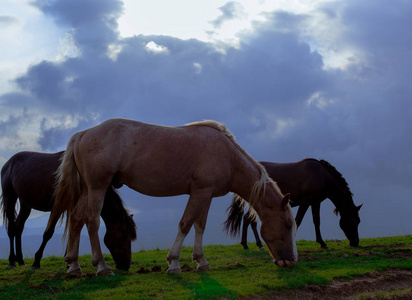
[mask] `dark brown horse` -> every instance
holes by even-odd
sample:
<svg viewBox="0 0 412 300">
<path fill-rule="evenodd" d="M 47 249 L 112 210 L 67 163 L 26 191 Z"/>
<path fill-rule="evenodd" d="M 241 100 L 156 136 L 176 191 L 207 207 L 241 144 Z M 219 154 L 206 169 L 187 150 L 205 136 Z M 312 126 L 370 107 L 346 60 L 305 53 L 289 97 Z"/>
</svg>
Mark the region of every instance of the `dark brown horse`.
<svg viewBox="0 0 412 300">
<path fill-rule="evenodd" d="M 9 263 L 10 267 L 16 266 L 16 262 L 24 265 L 21 242 L 21 238 L 25 223 L 32 209 L 45 212 L 52 211 L 55 176 L 57 170 L 64 151 L 56 153 L 51 154 L 32 152 L 21 152 L 14 155 L 6 162 L 1 171 L 2 197 L 1 203 L 4 221 L 10 241 L 10 248 Z M 128 270 L 131 263 L 131 241 L 136 239 L 136 226 L 132 218 L 125 209 L 122 200 L 113 187 L 109 186 L 106 193 L 101 216 L 105 223 L 107 228 L 104 241 L 111 253 L 118 269 L 123 270 Z M 55 216 L 54 220 L 50 220 L 51 226 L 44 232 L 42 244 L 36 253 L 32 269 L 39 269 L 45 246 L 52 236 L 59 216 Z M 15 209 L 17 198 L 21 204 L 17 219 Z M 16 247 L 14 248 L 14 238 Z"/>
<path fill-rule="evenodd" d="M 260 162 L 265 168 L 272 179 L 276 181 L 282 192 L 286 192 L 291 194 L 291 207 L 299 206 L 295 219 L 298 227 L 301 223 L 303 218 L 310 205 L 311 207 L 316 236 L 316 241 L 320 244 L 322 248 L 328 248 L 323 240 L 320 231 L 320 203 L 328 197 L 336 207 L 335 213 L 341 215 L 340 226 L 344 232 L 349 241 L 351 246 L 357 247 L 359 244 L 358 227 L 360 220 L 358 212 L 362 206 L 355 206 L 352 198 L 352 194 L 346 181 L 341 174 L 331 164 L 324 160 L 318 160 L 309 158 L 293 163 L 282 163 Z M 225 230 L 233 236 L 239 234 L 244 208 L 245 202 L 238 199 L 234 198 L 231 205 L 228 209 L 229 213 L 228 218 L 225 223 Z M 257 246 L 262 249 L 262 245 L 256 228 L 258 224 L 249 211 L 243 216 L 243 230 L 241 243 L 245 249 L 248 249 L 247 242 L 247 229 L 250 224 L 254 233 Z"/>
<path fill-rule="evenodd" d="M 213 197 L 223 196 L 230 191 L 237 193 L 247 200 L 254 207 L 262 221 L 261 233 L 276 264 L 280 266 L 294 265 L 297 260 L 296 244 L 294 238 L 296 226 L 290 205 L 288 196 L 283 196 L 277 186 L 268 176 L 264 168 L 245 152 L 235 141 L 233 136 L 222 123 L 211 121 L 198 122 L 178 127 L 162 126 L 124 119 L 111 119 L 91 128 L 74 134 L 69 141 L 59 172 L 59 182 L 56 192 L 56 201 L 51 215 L 67 214 L 66 230 L 69 224 L 69 238 L 65 261 L 70 265 L 69 274 L 78 276 L 82 274 L 78 261 L 79 238 L 82 227 L 86 224 L 89 234 L 92 251 L 92 264 L 97 267 L 97 274 L 102 275 L 112 274 L 110 267 L 105 263 L 100 247 L 98 235 L 99 217 L 105 192 L 109 184 L 116 181 L 116 186 L 124 184 L 137 191 L 150 196 L 173 196 L 186 194 L 190 196 L 178 228 L 178 233 L 166 259 L 169 265 L 167 273 L 180 273 L 179 258 L 183 241 L 193 225 L 195 230 L 195 240 L 192 258 L 198 263 L 197 269 L 206 270 L 211 269 L 203 253 L 202 241 L 209 209 Z M 84 188 L 79 189 L 79 177 Z"/>
</svg>

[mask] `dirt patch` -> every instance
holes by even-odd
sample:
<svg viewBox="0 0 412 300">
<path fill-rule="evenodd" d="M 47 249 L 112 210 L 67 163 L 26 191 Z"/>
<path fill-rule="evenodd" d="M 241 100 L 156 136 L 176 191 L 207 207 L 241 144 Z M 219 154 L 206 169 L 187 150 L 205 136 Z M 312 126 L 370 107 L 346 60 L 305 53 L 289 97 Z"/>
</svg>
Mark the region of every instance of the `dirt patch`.
<svg viewBox="0 0 412 300">
<path fill-rule="evenodd" d="M 403 249 L 394 249 L 386 250 L 384 249 L 376 251 L 370 251 L 371 249 L 384 248 L 382 247 L 369 248 L 365 247 L 359 249 L 366 250 L 370 250 L 365 252 L 360 252 L 351 254 L 347 253 L 342 254 L 342 258 L 347 258 L 352 256 L 355 257 L 366 257 L 381 256 L 385 259 L 412 259 L 412 250 L 407 248 Z M 326 260 L 330 259 L 326 257 L 324 258 L 316 257 L 312 256 L 313 253 L 325 252 L 325 249 L 320 251 L 304 251 L 299 253 L 299 261 L 309 261 Z"/>
<path fill-rule="evenodd" d="M 140 268 L 136 273 L 140 274 L 144 274 L 154 272 L 160 272 L 161 270 L 161 266 L 157 265 L 155 265 L 151 270 L 143 267 Z"/>
<path fill-rule="evenodd" d="M 260 300 L 267 299 L 292 300 L 299 299 L 327 300 L 332 299 L 358 299 L 358 295 L 361 294 L 378 292 L 388 292 L 396 290 L 408 289 L 412 288 L 412 270 L 393 269 L 380 272 L 377 271 L 373 272 L 366 276 L 352 279 L 335 281 L 330 284 L 321 286 L 317 285 L 309 285 L 304 288 L 292 291 L 278 292 L 274 292 L 264 296 L 255 295 L 247 297 L 241 297 L 242 300 L 256 299 Z M 392 299 L 412 299 L 412 294 L 410 291 L 409 294 L 400 296 Z"/>
</svg>

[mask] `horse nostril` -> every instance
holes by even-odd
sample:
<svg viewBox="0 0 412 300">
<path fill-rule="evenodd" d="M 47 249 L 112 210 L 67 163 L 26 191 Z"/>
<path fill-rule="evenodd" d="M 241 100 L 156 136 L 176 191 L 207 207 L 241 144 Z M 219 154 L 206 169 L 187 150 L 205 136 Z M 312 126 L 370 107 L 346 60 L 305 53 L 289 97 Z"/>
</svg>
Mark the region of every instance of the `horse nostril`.
<svg viewBox="0 0 412 300">
<path fill-rule="evenodd" d="M 119 270 L 121 270 L 128 271 L 130 267 L 130 265 L 125 263 L 123 264 L 116 264 L 116 268 Z"/>
</svg>

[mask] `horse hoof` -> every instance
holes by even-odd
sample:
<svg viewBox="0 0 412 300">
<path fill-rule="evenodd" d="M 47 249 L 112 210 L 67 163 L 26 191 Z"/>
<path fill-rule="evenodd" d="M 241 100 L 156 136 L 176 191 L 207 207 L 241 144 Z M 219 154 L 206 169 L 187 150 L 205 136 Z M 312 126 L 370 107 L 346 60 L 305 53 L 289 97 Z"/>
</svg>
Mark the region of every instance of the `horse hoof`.
<svg viewBox="0 0 412 300">
<path fill-rule="evenodd" d="M 180 267 L 178 268 L 170 269 L 169 267 L 166 271 L 167 274 L 180 274 L 182 272 Z"/>
<path fill-rule="evenodd" d="M 85 274 L 79 269 L 71 270 L 71 272 L 69 268 L 69 272 L 68 270 L 67 275 L 70 278 L 78 278 L 83 276 Z"/>
<path fill-rule="evenodd" d="M 40 267 L 39 267 L 32 265 L 30 269 L 33 271 L 40 270 Z"/>
<path fill-rule="evenodd" d="M 195 268 L 199 271 L 206 271 L 211 270 L 211 268 L 209 264 L 207 264 L 202 266 L 198 266 Z"/>
<path fill-rule="evenodd" d="M 264 250 L 266 249 L 262 246 L 258 248 L 260 249 L 258 250 Z"/>
<path fill-rule="evenodd" d="M 107 270 L 103 270 L 99 272 L 97 272 L 98 277 L 99 276 L 102 276 L 115 275 L 111 269 L 105 269 Z"/>
</svg>

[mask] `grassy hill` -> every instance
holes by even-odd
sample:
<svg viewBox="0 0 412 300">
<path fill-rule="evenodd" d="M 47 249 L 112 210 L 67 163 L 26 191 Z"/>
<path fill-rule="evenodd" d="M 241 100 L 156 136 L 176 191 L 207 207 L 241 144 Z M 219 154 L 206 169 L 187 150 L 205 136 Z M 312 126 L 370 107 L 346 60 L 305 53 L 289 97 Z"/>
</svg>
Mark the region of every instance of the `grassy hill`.
<svg viewBox="0 0 412 300">
<path fill-rule="evenodd" d="M 168 250 L 141 251 L 133 254 L 131 269 L 127 272 L 115 270 L 116 276 L 100 277 L 95 275 L 96 270 L 91 264 L 91 255 L 81 256 L 80 261 L 85 276 L 81 278 L 67 278 L 65 265 L 62 257 L 49 257 L 42 260 L 42 269 L 34 272 L 29 269 L 34 259 L 26 259 L 27 265 L 8 270 L 8 260 L 0 260 L 0 298 L 5 299 L 27 299 L 37 297 L 41 299 L 236 299 L 265 299 L 270 296 L 279 299 L 334 299 L 345 296 L 355 296 L 361 299 L 387 298 L 412 299 L 412 235 L 386 238 L 362 239 L 359 248 L 350 248 L 347 241 L 327 241 L 329 249 L 321 249 L 317 243 L 310 241 L 298 241 L 299 261 L 295 267 L 281 268 L 274 265 L 267 251 L 258 251 L 254 244 L 249 245 L 252 250 L 244 251 L 240 245 L 224 246 L 208 246 L 204 248 L 205 255 L 213 269 L 206 272 L 198 272 L 194 269 L 195 265 L 191 260 L 192 247 L 183 247 L 181 255 L 181 266 L 184 272 L 179 275 L 168 275 L 164 272 L 167 266 L 165 260 Z M 113 260 L 110 255 L 105 255 L 106 261 L 114 268 Z"/>
</svg>

